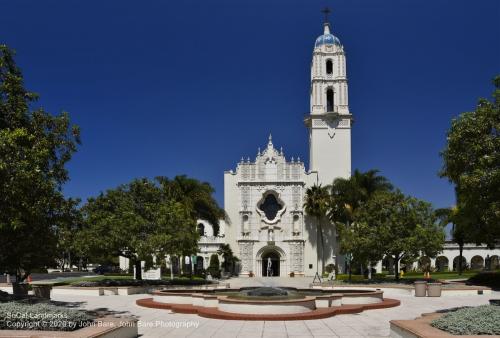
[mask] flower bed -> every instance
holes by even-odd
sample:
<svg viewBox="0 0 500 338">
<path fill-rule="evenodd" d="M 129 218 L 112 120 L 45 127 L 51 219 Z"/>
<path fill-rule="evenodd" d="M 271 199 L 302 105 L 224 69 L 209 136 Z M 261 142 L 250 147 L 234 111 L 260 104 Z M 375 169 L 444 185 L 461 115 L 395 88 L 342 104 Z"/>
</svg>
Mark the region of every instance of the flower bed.
<svg viewBox="0 0 500 338">
<path fill-rule="evenodd" d="M 484 305 L 485 306 L 459 308 L 455 311 L 447 313 L 439 318 L 432 321 L 430 326 L 437 328 L 455 335 L 500 335 L 500 306 Z"/>
<path fill-rule="evenodd" d="M 20 302 L 7 302 L 5 303 L 0 303 L 0 330 L 33 330 L 56 331 L 72 331 L 88 326 L 94 321 L 95 317 L 83 311 L 71 309 L 46 303 L 38 303 L 32 304 Z"/>
</svg>

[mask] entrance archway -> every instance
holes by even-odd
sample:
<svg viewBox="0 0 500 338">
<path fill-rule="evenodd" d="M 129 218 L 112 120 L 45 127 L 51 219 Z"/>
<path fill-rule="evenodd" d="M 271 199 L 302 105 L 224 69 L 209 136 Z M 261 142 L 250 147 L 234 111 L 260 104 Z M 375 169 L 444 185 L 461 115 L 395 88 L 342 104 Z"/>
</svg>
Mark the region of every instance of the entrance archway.
<svg viewBox="0 0 500 338">
<path fill-rule="evenodd" d="M 262 276 L 271 277 L 281 276 L 280 275 L 280 258 L 279 254 L 275 251 L 269 251 L 262 255 Z"/>
</svg>

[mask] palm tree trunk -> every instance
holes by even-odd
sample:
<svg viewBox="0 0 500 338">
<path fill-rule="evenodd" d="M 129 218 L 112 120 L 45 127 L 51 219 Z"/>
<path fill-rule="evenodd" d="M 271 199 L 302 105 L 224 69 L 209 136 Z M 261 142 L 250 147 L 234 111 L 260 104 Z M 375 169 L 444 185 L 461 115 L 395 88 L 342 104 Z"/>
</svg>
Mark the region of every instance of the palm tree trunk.
<svg viewBox="0 0 500 338">
<path fill-rule="evenodd" d="M 322 268 L 322 272 L 321 276 L 322 276 L 325 270 L 324 250 L 324 238 L 323 234 L 322 225 L 321 221 L 319 221 L 319 227 L 321 243 L 321 258 Z"/>
<path fill-rule="evenodd" d="M 320 273 L 319 272 L 319 265 L 320 253 L 319 244 L 319 240 L 317 240 L 317 255 L 316 274 Z M 319 234 L 320 230 L 318 225 L 317 230 L 317 238 L 320 237 Z M 318 218 L 318 223 L 319 225 L 319 220 Z"/>
<path fill-rule="evenodd" d="M 463 270 L 463 265 L 462 267 L 463 259 L 463 244 L 459 244 L 459 256 L 458 269 L 458 273 L 461 277 Z"/>
</svg>

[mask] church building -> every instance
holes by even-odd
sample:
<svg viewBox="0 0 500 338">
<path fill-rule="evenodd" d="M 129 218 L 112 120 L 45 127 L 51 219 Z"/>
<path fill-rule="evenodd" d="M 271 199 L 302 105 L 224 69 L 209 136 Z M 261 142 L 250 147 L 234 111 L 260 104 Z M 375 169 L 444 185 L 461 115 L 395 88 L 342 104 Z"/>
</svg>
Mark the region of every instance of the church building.
<svg viewBox="0 0 500 338">
<path fill-rule="evenodd" d="M 320 248 L 316 220 L 305 213 L 304 206 L 306 190 L 316 184 L 324 186 L 332 184 L 335 178 L 349 178 L 351 174 L 351 128 L 353 119 L 349 109 L 345 51 L 339 39 L 331 33 L 331 26 L 326 21 L 322 33 L 315 41 L 312 55 L 310 87 L 310 111 L 304 122 L 309 132 L 309 168 L 297 157 L 287 157 L 282 147 L 274 146 L 277 142 L 270 136 L 263 148 L 258 148 L 255 159 L 241 159 L 235 169 L 224 172 L 224 208 L 228 217 L 220 222 L 220 229 L 217 235 L 211 224 L 204 220 L 199 220 L 197 225 L 200 236 L 196 261 L 190 261 L 190 257 L 184 257 L 181 265 L 192 265 L 198 271 L 209 266 L 210 257 L 217 252 L 222 244 L 229 244 L 235 255 L 241 260 L 239 268 L 240 276 L 298 276 L 312 276 L 321 271 Z M 475 269 L 479 269 L 489 265 L 493 269 L 500 267 L 500 249 L 488 250 L 484 245 L 466 244 L 463 254 L 463 264 Z M 427 265 L 439 271 L 457 270 L 459 254 L 457 245 L 448 241 L 437 258 L 422 257 L 410 267 L 417 268 Z M 323 228 L 325 266 L 335 263 L 340 273 L 345 272 L 345 259 L 339 252 L 339 245 L 335 227 Z M 386 259 L 375 266 L 376 272 L 381 272 L 384 264 L 390 273 L 393 265 Z M 125 270 L 129 267 L 128 258 L 120 257 L 120 267 Z M 179 273 L 180 262 L 175 257 L 170 268 Z"/>
<path fill-rule="evenodd" d="M 259 148 L 255 160 L 242 160 L 237 164 L 236 169 L 224 172 L 224 208 L 229 218 L 224 223 L 224 241 L 229 244 L 241 261 L 241 276 L 288 276 L 292 273 L 296 276 L 314 276 L 317 270 L 321 274 L 321 262 L 318 258 L 318 242 L 319 238 L 315 221 L 304 212 L 305 190 L 315 184 L 328 185 L 337 177 L 348 178 L 351 174 L 351 132 L 352 116 L 349 110 L 345 52 L 340 40 L 332 34 L 329 23 L 324 23 L 323 34 L 316 39 L 312 56 L 310 94 L 310 112 L 304 122 L 309 131 L 310 167 L 306 168 L 300 158 L 286 157 L 282 147 L 277 148 L 271 135 L 263 149 Z M 343 258 L 339 256 L 335 229 L 324 229 L 325 248 L 324 253 L 325 265 L 336 264 L 342 272 L 344 264 Z"/>
</svg>

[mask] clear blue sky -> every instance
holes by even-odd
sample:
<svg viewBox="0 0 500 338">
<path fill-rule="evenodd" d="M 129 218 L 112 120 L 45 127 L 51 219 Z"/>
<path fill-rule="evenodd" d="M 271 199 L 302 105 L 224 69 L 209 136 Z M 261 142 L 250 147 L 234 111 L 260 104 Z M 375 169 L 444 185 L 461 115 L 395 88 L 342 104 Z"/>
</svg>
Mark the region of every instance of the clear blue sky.
<svg viewBox="0 0 500 338">
<path fill-rule="evenodd" d="M 333 7 L 332 30 L 344 45 L 347 55 L 350 107 L 356 119 L 352 135 L 353 168 L 368 169 L 377 168 L 406 193 L 431 201 L 437 208 L 454 204 L 453 190 L 447 182 L 436 175 L 442 163 L 439 156 L 451 118 L 462 112 L 474 109 L 478 97 L 489 97 L 492 91 L 491 78 L 500 72 L 500 1 L 405 1 L 395 0 L 373 1 L 234 1 L 0 1 L 0 43 L 6 43 L 17 51 L 17 62 L 24 72 L 27 88 L 42 94 L 39 104 L 52 113 L 68 111 L 74 123 L 81 126 L 83 143 L 69 165 L 71 180 L 64 189 L 67 196 L 89 197 L 137 177 L 185 174 L 210 182 L 215 186 L 217 200 L 223 202 L 223 171 L 233 169 L 242 156 L 254 158 L 258 147 L 266 144 L 268 134 L 272 132 L 275 146 L 283 146 L 286 155 L 308 159 L 308 136 L 302 120 L 309 107 L 309 86 L 311 54 L 315 38 L 322 33 L 322 6 Z"/>
</svg>

